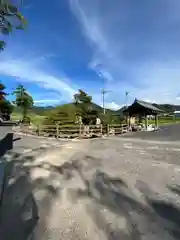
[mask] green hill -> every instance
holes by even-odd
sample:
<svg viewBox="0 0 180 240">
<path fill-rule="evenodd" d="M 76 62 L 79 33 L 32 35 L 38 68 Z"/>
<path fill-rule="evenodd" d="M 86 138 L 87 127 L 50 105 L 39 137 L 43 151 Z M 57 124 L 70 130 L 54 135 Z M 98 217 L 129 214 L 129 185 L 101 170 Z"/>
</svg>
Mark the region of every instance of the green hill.
<svg viewBox="0 0 180 240">
<path fill-rule="evenodd" d="M 68 103 L 58 106 L 54 107 L 52 106 L 43 107 L 35 106 L 30 110 L 29 111 L 29 116 L 35 124 L 43 121 L 43 119 L 49 117 L 51 114 L 51 116 L 56 115 L 60 112 L 64 111 L 68 113 L 68 115 L 72 116 L 73 119 L 76 111 L 76 108 L 74 104 L 72 103 Z M 120 109 L 116 111 L 108 109 L 106 109 L 106 113 L 107 119 L 117 118 L 119 119 L 124 117 L 123 112 L 123 111 L 126 107 L 125 106 Z M 180 105 L 164 104 L 152 104 L 158 107 L 168 113 L 173 113 L 175 110 L 180 111 Z M 94 103 L 92 103 L 91 106 L 92 110 L 93 110 L 97 111 L 99 116 L 102 117 L 103 115 L 103 108 L 100 106 Z M 21 115 L 21 111 L 19 108 L 15 108 L 12 117 L 14 119 L 20 119 Z"/>
<path fill-rule="evenodd" d="M 55 111 L 62 107 L 63 106 L 72 106 L 75 104 L 71 103 L 67 103 L 69 104 L 65 104 L 58 106 L 55 107 L 51 106 L 44 107 L 34 106 L 30 111 L 38 115 L 46 115 L 50 112 L 55 110 Z M 180 105 L 166 104 L 153 104 L 153 105 L 158 107 L 166 112 L 171 113 L 175 111 L 180 111 Z M 114 115 L 123 115 L 123 109 L 124 111 L 126 107 L 125 106 L 120 109 L 117 110 L 117 111 L 109 109 L 106 109 L 106 112 L 110 113 Z M 100 112 L 103 112 L 103 108 L 100 106 L 94 103 L 92 103 L 92 109 L 97 110 Z M 15 112 L 20 112 L 20 110 L 19 109 L 15 109 Z"/>
</svg>

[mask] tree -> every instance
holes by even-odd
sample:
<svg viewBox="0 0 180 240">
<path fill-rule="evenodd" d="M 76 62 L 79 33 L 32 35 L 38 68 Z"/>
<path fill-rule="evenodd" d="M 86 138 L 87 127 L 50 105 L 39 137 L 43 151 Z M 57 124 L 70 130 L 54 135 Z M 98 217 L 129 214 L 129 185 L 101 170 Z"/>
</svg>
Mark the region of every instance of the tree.
<svg viewBox="0 0 180 240">
<path fill-rule="evenodd" d="M 79 92 L 74 95 L 75 103 L 78 104 L 90 104 L 92 101 L 92 97 L 90 96 L 82 90 L 80 88 Z"/>
<path fill-rule="evenodd" d="M 2 117 L 6 120 L 10 120 L 10 116 L 13 111 L 14 107 L 13 106 L 10 102 L 11 101 L 9 101 L 5 99 L 6 100 L 0 100 L 0 110 Z"/>
<path fill-rule="evenodd" d="M 34 103 L 33 100 L 32 96 L 28 93 L 27 92 L 25 88 L 24 89 L 23 85 L 19 85 L 13 93 L 15 96 L 16 94 L 16 99 L 14 103 L 16 104 L 16 106 L 21 108 L 22 110 L 23 122 L 27 121 L 25 119 L 27 118 L 27 114 L 28 110 L 32 108 Z"/>
<path fill-rule="evenodd" d="M 6 98 L 7 94 L 8 95 L 5 91 L 5 85 L 1 83 L 0 84 L 0 109 L 1 117 L 6 118 L 4 119 L 9 120 L 10 118 L 10 114 L 11 114 L 13 110 L 13 106 L 12 105 Z"/>
<path fill-rule="evenodd" d="M 97 110 L 93 108 L 92 101 L 92 97 L 90 96 L 82 90 L 80 89 L 78 93 L 74 95 L 75 104 L 77 109 L 77 114 L 81 116 L 83 124 L 95 124 L 97 115 L 98 115 Z"/>
<path fill-rule="evenodd" d="M 5 88 L 5 85 L 1 83 L 0 84 L 0 101 L 5 100 L 7 95 L 8 94 L 4 92 Z"/>
<path fill-rule="evenodd" d="M 15 29 L 21 30 L 25 28 L 26 24 L 26 20 L 25 19 L 20 12 L 19 13 L 18 7 L 11 3 L 13 1 L 7 0 L 0 0 L 0 33 L 5 34 L 3 35 L 8 35 Z M 4 50 L 6 44 L 4 41 L 0 40 L 0 50 Z"/>
</svg>

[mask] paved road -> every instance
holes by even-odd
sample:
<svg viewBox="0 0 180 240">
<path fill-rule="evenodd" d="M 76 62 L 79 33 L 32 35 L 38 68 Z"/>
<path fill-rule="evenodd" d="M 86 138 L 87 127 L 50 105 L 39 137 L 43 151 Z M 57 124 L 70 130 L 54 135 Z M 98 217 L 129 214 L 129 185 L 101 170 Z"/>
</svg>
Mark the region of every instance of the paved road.
<svg viewBox="0 0 180 240">
<path fill-rule="evenodd" d="M 86 154 L 92 159 L 89 163 L 92 161 L 97 162 L 100 166 L 101 171 L 105 174 L 101 179 L 100 186 L 94 185 L 102 195 L 101 204 L 107 208 L 109 212 L 113 211 L 117 218 L 119 227 L 112 227 L 115 235 L 114 239 L 180 239 L 180 152 L 180 145 L 174 145 L 171 143 L 166 144 L 161 142 L 159 144 L 152 142 L 138 140 L 132 141 L 127 139 L 113 138 L 102 140 L 92 141 Z M 124 219 L 125 223 L 124 235 L 117 230 L 122 226 L 121 220 Z M 106 215 L 102 214 L 102 219 L 106 219 Z"/>
<path fill-rule="evenodd" d="M 104 240 L 157 240 L 161 239 L 166 240 L 176 240 L 180 239 L 180 143 L 176 141 L 167 142 L 163 141 L 152 141 L 135 138 L 110 137 L 110 138 L 83 141 L 69 144 L 69 147 L 57 148 L 39 157 L 35 161 L 30 158 L 33 153 L 24 152 L 23 156 L 15 156 L 14 160 L 10 166 L 11 172 L 13 172 L 8 180 L 9 187 L 6 191 L 0 220 L 8 216 L 12 216 L 13 209 L 18 209 L 22 202 L 28 202 L 25 207 L 21 207 L 21 222 L 17 213 L 14 223 L 16 226 L 12 232 L 11 238 L 2 238 L 9 240 L 14 239 L 22 240 L 26 239 L 21 232 L 16 232 L 15 229 L 23 229 L 25 233 L 30 232 L 35 227 L 32 240 L 45 240 L 74 239 L 87 240 L 91 239 Z M 27 211 L 30 207 L 31 211 L 31 221 L 27 221 Z M 28 141 L 21 139 L 14 142 L 16 148 L 18 144 Z M 25 208 L 26 215 L 22 214 Z M 27 195 L 30 199 L 25 201 Z M 38 214 L 40 219 L 36 220 Z M 23 226 L 19 228 L 19 223 Z"/>
<path fill-rule="evenodd" d="M 23 136 L 17 135 L 12 132 L 12 127 L 10 126 L 0 126 L 0 140 L 2 140 L 8 133 L 12 133 L 14 141 L 12 142 L 12 146 L 11 146 L 13 151 L 19 153 L 23 154 L 25 152 L 32 150 L 36 150 L 44 148 L 55 148 L 65 144 L 65 141 L 63 141 L 57 140 L 59 141 L 48 139 L 50 140 L 46 139 L 33 137 Z"/>
<path fill-rule="evenodd" d="M 44 211 L 45 213 L 44 207 L 50 209 L 44 205 L 50 196 L 50 201 L 56 191 L 56 187 L 52 184 L 54 184 L 55 179 L 51 170 L 55 166 L 62 164 L 71 157 L 71 156 L 76 149 L 75 143 L 70 144 L 74 147 L 69 146 L 68 141 L 61 141 L 41 139 L 30 137 L 16 135 L 12 133 L 12 128 L 5 126 L 0 128 L 0 165 L 2 161 L 6 163 L 5 174 L 5 181 L 3 197 L 0 209 L 0 235 L 3 240 L 26 240 L 32 234 L 33 230 L 38 234 L 39 230 L 42 236 L 41 226 L 45 218 Z M 40 227 L 36 226 L 40 221 Z M 35 228 L 39 229 L 36 231 L 33 229 Z M 55 184 L 59 184 L 59 180 Z M 36 239 L 44 239 L 38 237 Z M 35 240 L 33 237 L 29 239 Z M 49 170 L 51 174 L 49 175 Z"/>
<path fill-rule="evenodd" d="M 12 132 L 12 127 L 11 126 L 3 127 L 5 126 L 0 126 L 0 138 L 2 139 L 8 132 Z"/>
<path fill-rule="evenodd" d="M 180 141 L 180 124 L 176 124 L 172 125 L 165 125 L 161 127 L 158 131 L 154 132 L 138 132 L 130 133 L 126 135 L 123 136 L 126 138 L 138 138 L 146 140 L 150 140 L 165 141 Z"/>
</svg>

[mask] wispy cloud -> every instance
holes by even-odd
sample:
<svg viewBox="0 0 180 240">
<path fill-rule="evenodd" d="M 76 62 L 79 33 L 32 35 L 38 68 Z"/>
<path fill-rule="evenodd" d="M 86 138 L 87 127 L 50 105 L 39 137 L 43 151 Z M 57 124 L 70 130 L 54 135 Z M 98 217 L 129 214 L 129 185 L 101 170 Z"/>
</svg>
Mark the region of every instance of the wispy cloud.
<svg viewBox="0 0 180 240">
<path fill-rule="evenodd" d="M 11 58 L 7 57 L 9 58 L 4 58 L 0 65 L 0 73 L 1 75 L 14 77 L 14 81 L 29 82 L 34 83 L 41 87 L 42 88 L 57 92 L 61 95 L 61 100 L 65 100 L 68 101 L 72 99 L 73 95 L 77 90 L 78 89 L 72 87 L 73 84 L 70 85 L 71 81 L 63 74 L 60 75 L 62 76 L 56 76 L 52 73 L 48 72 L 44 67 L 41 67 L 41 60 L 45 61 L 46 57 L 40 57 L 36 59 L 38 61 L 34 61 L 34 59 L 17 59 Z"/>
<path fill-rule="evenodd" d="M 59 77 L 55 76 L 47 71 L 45 66 L 47 66 L 50 59 L 48 59 L 56 56 L 51 54 L 46 54 L 43 56 L 32 58 L 24 58 L 26 59 L 19 58 L 15 58 L 7 54 L 0 56 L 3 60 L 0 66 L 0 75 L 9 76 L 14 78 L 14 82 L 34 83 L 43 89 L 47 89 L 48 91 L 47 93 L 39 92 L 40 93 L 35 92 L 31 92 L 34 98 L 35 105 L 45 106 L 46 105 L 55 105 L 70 101 L 73 99 L 73 95 L 77 92 L 80 87 L 74 86 L 75 84 L 67 77 L 63 74 Z M 112 101 L 113 102 L 108 102 L 108 100 L 105 100 L 106 108 L 112 109 L 116 110 L 121 107 L 121 106 Z M 98 104 L 102 105 L 102 98 L 101 94 L 96 94 L 92 92 L 91 93 L 94 102 Z"/>
<path fill-rule="evenodd" d="M 37 8 L 33 7 L 25 10 L 29 19 L 30 25 L 27 30 L 20 33 L 13 32 L 8 38 L 8 46 L 5 51 L 0 54 L 0 73 L 2 81 L 3 75 L 8 77 L 3 78 L 11 81 L 26 83 L 31 89 L 35 100 L 54 100 L 58 99 L 59 103 L 71 101 L 73 95 L 79 88 L 83 88 L 93 97 L 93 101 L 98 104 L 102 104 L 102 97 L 99 89 L 104 88 L 110 91 L 105 97 L 105 103 L 110 108 L 115 108 L 125 104 L 125 91 L 130 92 L 128 99 L 128 103 L 132 102 L 135 98 L 162 103 L 179 103 L 180 85 L 180 63 L 179 59 L 180 51 L 180 17 L 179 13 L 180 1 L 176 0 L 126 1 L 128 0 L 69 0 L 67 1 L 59 1 L 58 8 L 56 4 L 52 4 L 50 10 L 48 6 L 50 1 L 45 1 L 44 10 L 39 13 L 38 9 L 42 7 L 40 3 L 36 2 Z M 58 25 L 49 35 L 49 28 Z M 71 12 L 66 8 L 70 6 Z M 47 20 L 47 14 L 49 14 L 49 20 Z M 71 15 L 75 16 L 77 21 Z M 77 27 L 77 23 L 81 26 Z"/>
<path fill-rule="evenodd" d="M 148 3 L 144 3 L 140 5 L 127 1 L 123 1 L 93 0 L 89 1 L 83 0 L 69 0 L 71 9 L 77 18 L 82 28 L 82 32 L 89 42 L 93 52 L 93 56 L 92 60 L 89 64 L 90 68 L 94 69 L 101 78 L 105 79 L 105 87 L 112 92 L 107 101 L 113 98 L 116 104 L 124 102 L 124 92 L 130 91 L 129 101 L 131 101 L 136 97 L 143 100 L 155 101 L 161 103 L 177 103 L 178 99 L 177 97 L 180 87 L 180 66 L 179 57 L 180 49 L 179 44 L 176 39 L 180 39 L 180 35 L 177 29 L 180 24 L 180 19 L 177 10 L 180 6 L 177 0 L 172 2 L 159 0 L 158 4 L 153 0 Z"/>
<path fill-rule="evenodd" d="M 121 49 L 121 44 L 114 44 L 116 39 L 114 38 L 115 36 L 108 29 L 104 29 L 107 22 L 105 20 L 106 17 L 111 21 L 108 16 L 104 15 L 104 16 L 100 13 L 101 1 L 97 0 L 97 1 L 91 0 L 93 1 L 88 1 L 70 0 L 70 6 L 80 23 L 83 31 L 85 35 L 89 41 L 94 50 L 94 57 L 89 65 L 93 69 L 102 77 L 108 80 L 112 81 L 115 76 L 113 76 L 116 70 L 117 66 L 121 69 L 122 62 L 120 57 Z"/>
</svg>

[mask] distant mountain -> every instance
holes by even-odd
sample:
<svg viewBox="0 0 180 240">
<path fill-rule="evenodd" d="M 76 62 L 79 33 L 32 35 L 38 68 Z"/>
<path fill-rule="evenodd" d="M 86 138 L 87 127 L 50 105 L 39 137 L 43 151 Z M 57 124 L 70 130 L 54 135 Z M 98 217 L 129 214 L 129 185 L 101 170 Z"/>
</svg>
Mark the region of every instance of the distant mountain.
<svg viewBox="0 0 180 240">
<path fill-rule="evenodd" d="M 43 115 L 43 116 L 48 114 L 51 111 L 57 110 L 63 106 L 66 105 L 68 107 L 75 104 L 72 103 L 68 103 L 66 104 L 65 104 L 57 106 L 52 106 L 42 107 L 34 106 L 33 109 L 31 109 L 32 112 L 39 115 Z M 92 109 L 96 110 L 96 111 L 104 113 L 103 112 L 103 108 L 97 104 L 96 103 L 92 103 L 91 105 Z M 113 115 L 118 115 L 117 111 L 109 109 L 106 109 L 106 113 L 109 113 Z"/>
<path fill-rule="evenodd" d="M 180 105 L 165 104 L 152 104 L 155 106 L 159 108 L 168 113 L 173 113 L 175 111 L 180 111 Z"/>
<path fill-rule="evenodd" d="M 123 112 L 126 108 L 126 106 L 124 106 L 115 112 L 117 113 L 115 114 L 120 114 L 118 115 L 123 116 Z"/>
<path fill-rule="evenodd" d="M 38 106 L 34 106 L 31 111 L 38 115 L 45 115 L 45 113 L 55 108 L 56 107 L 50 106 L 42 107 Z"/>
<path fill-rule="evenodd" d="M 57 106 L 51 106 L 43 107 L 35 106 L 30 110 L 33 112 L 39 115 L 46 115 L 48 112 L 53 111 L 62 107 L 65 106 L 69 107 L 70 106 L 74 106 L 74 104 L 72 103 L 66 103 L 68 104 L 64 104 Z M 99 111 L 103 111 L 102 107 L 94 103 L 91 104 L 92 109 Z M 110 109 L 109 111 L 111 111 Z"/>
<path fill-rule="evenodd" d="M 56 107 L 51 106 L 41 107 L 37 106 L 33 106 L 33 108 L 28 111 L 31 112 L 32 112 L 38 115 L 43 115 L 47 112 L 55 108 Z M 17 113 L 21 113 L 22 112 L 20 108 L 19 107 L 15 107 L 14 112 Z"/>
</svg>

